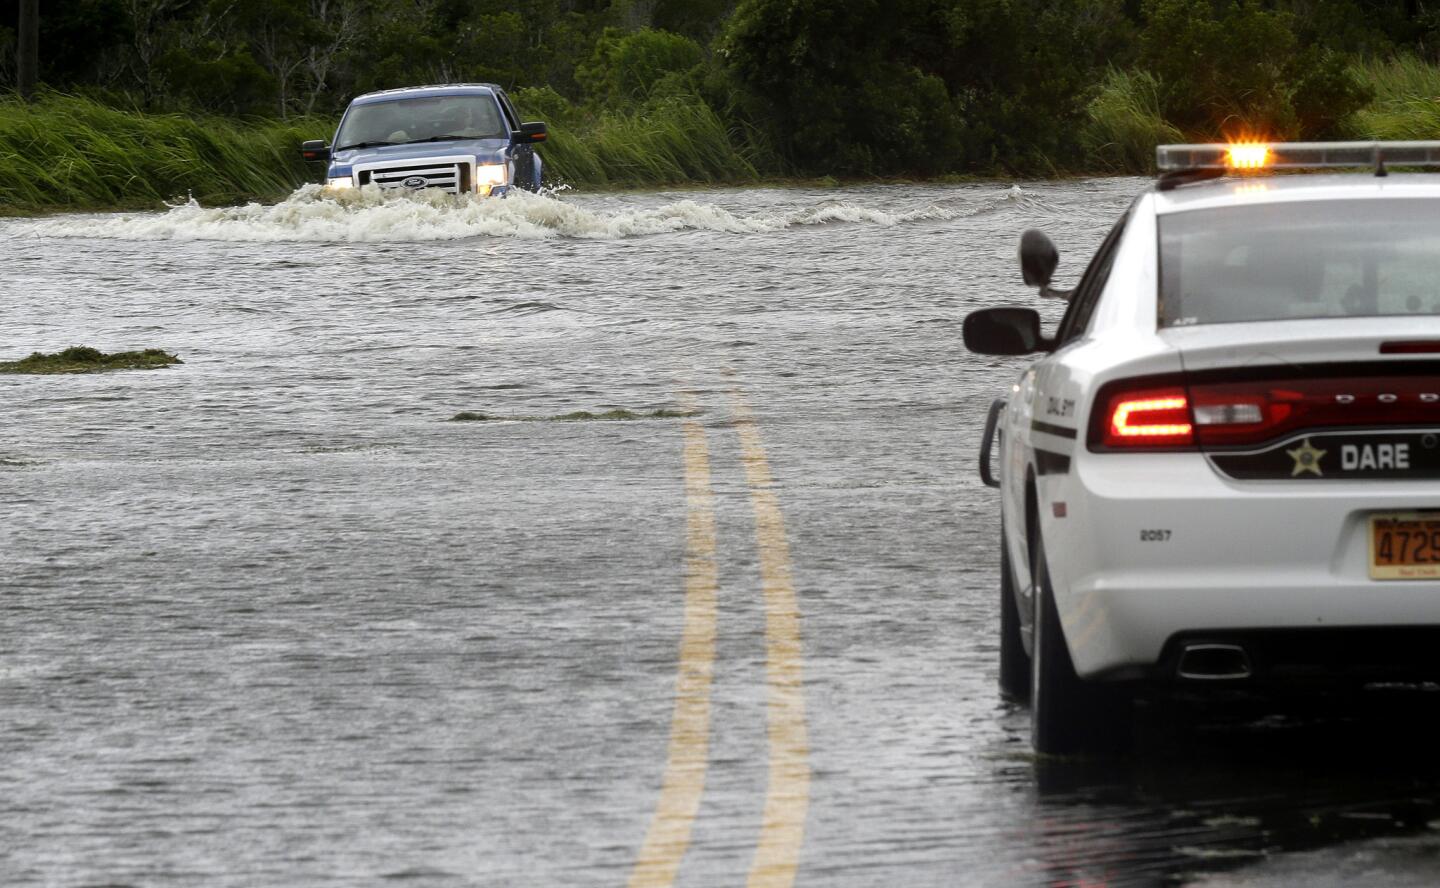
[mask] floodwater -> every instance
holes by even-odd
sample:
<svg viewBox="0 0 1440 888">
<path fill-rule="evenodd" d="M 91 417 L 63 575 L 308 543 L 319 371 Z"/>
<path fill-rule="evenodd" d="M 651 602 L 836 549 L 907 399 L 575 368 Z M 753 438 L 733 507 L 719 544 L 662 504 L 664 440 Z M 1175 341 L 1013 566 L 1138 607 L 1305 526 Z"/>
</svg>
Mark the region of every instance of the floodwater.
<svg viewBox="0 0 1440 888">
<path fill-rule="evenodd" d="M 1116 181 L 548 196 L 473 203 L 302 192 L 278 206 L 0 221 L 0 359 L 73 346 L 170 349 L 186 363 L 162 371 L 0 380 L 0 884 L 177 886 L 941 885 L 1426 885 L 1440 873 L 1440 770 L 1434 762 L 1434 694 L 1398 695 L 1347 709 L 1149 712 L 1139 751 L 1122 762 L 1036 762 L 1029 753 L 1027 714 L 996 694 L 997 498 L 974 475 L 983 412 L 1024 363 L 967 355 L 960 342 L 965 312 L 1002 301 L 1030 303 L 1013 262 L 1017 232 L 1036 225 L 1056 235 L 1068 281 L 1144 181 Z M 642 418 L 554 420 L 620 409 Z"/>
</svg>

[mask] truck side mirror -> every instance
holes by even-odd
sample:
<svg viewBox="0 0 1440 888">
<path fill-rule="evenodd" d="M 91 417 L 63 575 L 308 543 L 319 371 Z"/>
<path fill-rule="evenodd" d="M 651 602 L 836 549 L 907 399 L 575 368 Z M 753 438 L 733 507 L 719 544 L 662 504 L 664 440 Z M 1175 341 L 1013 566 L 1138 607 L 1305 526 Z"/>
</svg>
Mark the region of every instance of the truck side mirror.
<svg viewBox="0 0 1440 888">
<path fill-rule="evenodd" d="M 328 161 L 330 157 L 330 147 L 322 140 L 310 140 L 302 143 L 301 150 L 302 158 L 307 161 Z"/>
<path fill-rule="evenodd" d="M 969 350 L 977 354 L 1013 356 L 1052 351 L 1053 343 L 1041 335 L 1041 318 L 1034 309 L 1015 307 L 997 307 L 973 311 L 965 317 L 962 329 L 964 343 Z"/>
<path fill-rule="evenodd" d="M 546 141 L 548 133 L 546 124 L 542 122 L 529 122 L 521 124 L 520 130 L 515 135 L 515 141 L 521 143 L 536 143 Z"/>
<path fill-rule="evenodd" d="M 1059 259 L 1058 251 L 1051 240 L 1041 231 L 1033 229 L 1022 232 L 1019 248 L 1019 258 L 1024 282 L 1030 286 L 1045 288 L 1050 284 Z"/>
</svg>

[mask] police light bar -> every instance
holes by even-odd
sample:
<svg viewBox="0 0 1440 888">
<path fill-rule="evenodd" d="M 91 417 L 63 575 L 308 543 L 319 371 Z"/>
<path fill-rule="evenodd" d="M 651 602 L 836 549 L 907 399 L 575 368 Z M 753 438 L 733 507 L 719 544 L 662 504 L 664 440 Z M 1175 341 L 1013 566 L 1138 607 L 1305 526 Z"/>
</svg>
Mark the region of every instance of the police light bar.
<svg viewBox="0 0 1440 888">
<path fill-rule="evenodd" d="M 1156 148 L 1156 165 L 1161 173 L 1189 170 L 1254 171 L 1260 170 L 1370 167 L 1381 171 L 1388 165 L 1424 167 L 1440 166 L 1440 141 L 1315 142 L 1256 142 L 1162 145 Z"/>
</svg>

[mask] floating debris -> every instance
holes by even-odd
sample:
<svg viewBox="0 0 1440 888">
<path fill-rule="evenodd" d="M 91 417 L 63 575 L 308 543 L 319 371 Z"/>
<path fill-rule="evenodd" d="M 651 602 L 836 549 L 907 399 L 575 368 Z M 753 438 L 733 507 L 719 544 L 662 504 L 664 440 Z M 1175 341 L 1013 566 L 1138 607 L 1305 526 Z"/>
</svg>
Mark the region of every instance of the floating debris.
<svg viewBox="0 0 1440 888">
<path fill-rule="evenodd" d="M 682 411 L 667 409 L 660 409 L 645 413 L 637 413 L 623 409 L 613 409 L 606 412 L 597 414 L 586 411 L 578 411 L 553 417 L 552 421 L 621 421 L 647 419 L 682 418 L 696 415 L 696 411 Z"/>
<path fill-rule="evenodd" d="M 75 346 L 53 354 L 33 353 L 28 357 L 18 361 L 0 362 L 0 373 L 23 374 L 70 374 L 103 372 L 132 369 L 156 369 L 183 362 L 176 356 L 159 349 L 106 354 L 96 349 L 84 346 Z"/>
<path fill-rule="evenodd" d="M 595 413 L 588 411 L 578 411 L 550 417 L 524 416 L 499 416 L 478 412 L 464 411 L 456 414 L 447 421 L 458 422 L 497 421 L 521 421 L 525 422 L 548 421 L 568 422 L 589 421 L 627 421 L 634 420 L 684 418 L 698 415 L 699 411 L 686 411 L 663 408 L 648 412 L 636 412 L 618 408 L 601 413 Z"/>
</svg>

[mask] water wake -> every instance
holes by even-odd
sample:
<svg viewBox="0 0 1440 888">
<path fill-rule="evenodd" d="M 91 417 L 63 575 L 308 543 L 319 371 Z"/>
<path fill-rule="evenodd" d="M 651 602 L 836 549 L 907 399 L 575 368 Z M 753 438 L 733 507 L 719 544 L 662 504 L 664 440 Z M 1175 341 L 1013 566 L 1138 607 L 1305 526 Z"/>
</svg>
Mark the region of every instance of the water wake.
<svg viewBox="0 0 1440 888">
<path fill-rule="evenodd" d="M 688 199 L 650 208 L 591 208 L 550 195 L 520 192 L 502 200 L 447 195 L 437 192 L 383 192 L 375 187 L 341 190 L 306 184 L 278 204 L 207 208 L 191 200 L 161 213 L 51 218 L 36 226 L 46 236 L 143 240 L 205 240 L 247 242 L 402 242 L 451 240 L 474 237 L 557 238 L 612 240 L 690 230 L 743 234 L 767 233 L 793 227 L 845 223 L 889 226 L 920 221 L 943 221 L 987 211 L 1015 199 L 1016 188 L 990 194 L 979 202 L 961 206 L 928 206 L 895 212 L 843 201 L 784 211 L 742 216 L 714 204 Z"/>
</svg>

